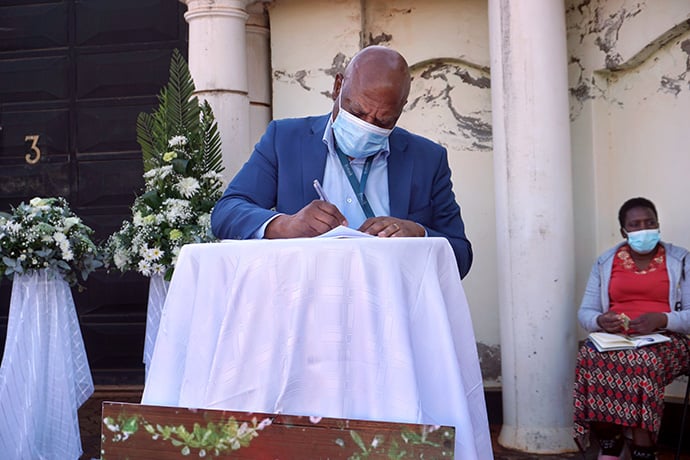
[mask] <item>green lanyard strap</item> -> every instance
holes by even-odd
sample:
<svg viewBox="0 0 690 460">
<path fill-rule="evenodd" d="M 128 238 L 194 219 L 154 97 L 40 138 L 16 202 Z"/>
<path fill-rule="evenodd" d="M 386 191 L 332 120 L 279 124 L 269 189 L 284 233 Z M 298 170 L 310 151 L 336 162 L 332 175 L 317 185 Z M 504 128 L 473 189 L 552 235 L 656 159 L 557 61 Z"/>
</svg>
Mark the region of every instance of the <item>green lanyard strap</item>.
<svg viewBox="0 0 690 460">
<path fill-rule="evenodd" d="M 358 199 L 359 203 L 367 218 L 375 217 L 364 192 L 367 179 L 370 171 L 374 156 L 373 155 L 367 158 L 365 162 L 360 180 L 357 179 L 347 156 L 336 146 L 336 150 L 338 157 L 353 190 Z"/>
</svg>

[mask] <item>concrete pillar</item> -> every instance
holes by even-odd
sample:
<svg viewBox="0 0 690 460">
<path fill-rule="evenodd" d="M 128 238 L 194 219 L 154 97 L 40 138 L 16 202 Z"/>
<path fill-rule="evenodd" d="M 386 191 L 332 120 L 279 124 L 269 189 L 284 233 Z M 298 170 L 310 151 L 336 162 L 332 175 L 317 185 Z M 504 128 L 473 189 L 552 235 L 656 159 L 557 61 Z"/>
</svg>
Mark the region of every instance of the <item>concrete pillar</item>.
<svg viewBox="0 0 690 460">
<path fill-rule="evenodd" d="M 512 1 L 508 0 L 489 0 L 492 106 L 497 235 L 503 399 L 503 423 L 498 442 L 509 448 L 536 453 L 559 453 L 576 449 L 572 437 L 572 386 L 576 353 L 574 287 L 575 278 L 566 39 L 564 2 L 551 0 Z"/>
<path fill-rule="evenodd" d="M 269 21 L 262 2 L 258 2 L 248 6 L 247 10 L 250 15 L 246 27 L 248 75 L 248 88 L 250 104 L 250 141 L 253 145 L 258 141 L 272 118 L 272 79 L 270 49 L 270 38 Z M 247 158 L 251 152 L 246 152 Z"/>
<path fill-rule="evenodd" d="M 224 176 L 226 181 L 233 177 L 245 161 L 251 148 L 250 141 L 249 103 L 247 69 L 246 22 L 249 16 L 246 10 L 247 0 L 180 0 L 189 7 L 185 17 L 189 25 L 189 66 L 199 97 L 208 101 L 213 108 L 221 136 L 225 169 Z"/>
</svg>

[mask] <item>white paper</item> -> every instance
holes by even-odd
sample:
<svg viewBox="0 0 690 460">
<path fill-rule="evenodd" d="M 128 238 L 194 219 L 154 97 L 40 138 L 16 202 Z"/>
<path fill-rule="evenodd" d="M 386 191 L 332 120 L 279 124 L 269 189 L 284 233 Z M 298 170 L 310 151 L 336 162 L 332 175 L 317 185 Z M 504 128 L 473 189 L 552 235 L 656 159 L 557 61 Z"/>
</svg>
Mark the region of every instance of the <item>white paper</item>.
<svg viewBox="0 0 690 460">
<path fill-rule="evenodd" d="M 318 238 L 370 238 L 375 236 L 347 227 L 341 225 L 329 231 L 316 237 Z"/>
</svg>

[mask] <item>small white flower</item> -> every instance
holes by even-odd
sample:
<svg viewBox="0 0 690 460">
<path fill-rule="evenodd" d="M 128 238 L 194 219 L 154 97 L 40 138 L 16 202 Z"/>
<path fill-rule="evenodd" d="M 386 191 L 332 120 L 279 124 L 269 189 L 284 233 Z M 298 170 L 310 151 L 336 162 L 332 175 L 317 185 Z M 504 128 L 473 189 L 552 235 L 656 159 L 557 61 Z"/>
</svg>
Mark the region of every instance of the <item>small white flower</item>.
<svg viewBox="0 0 690 460">
<path fill-rule="evenodd" d="M 176 190 L 185 198 L 191 198 L 200 188 L 200 184 L 195 178 L 191 177 L 185 177 L 178 182 L 175 186 Z"/>
<path fill-rule="evenodd" d="M 57 243 L 60 245 L 67 241 L 67 238 L 65 234 L 60 232 L 56 232 L 52 235 L 52 239 Z"/>
<path fill-rule="evenodd" d="M 272 420 L 269 418 L 265 418 L 257 425 L 256 429 L 258 430 L 262 430 L 266 427 L 271 425 L 272 424 Z"/>
<path fill-rule="evenodd" d="M 70 261 L 74 259 L 74 254 L 72 250 L 68 248 L 65 251 L 63 248 L 62 254 L 62 258 L 66 261 Z"/>
<path fill-rule="evenodd" d="M 151 261 L 155 261 L 161 258 L 163 254 L 163 253 L 160 249 L 160 248 L 155 247 L 153 248 L 146 249 L 143 257 L 147 260 Z"/>
<path fill-rule="evenodd" d="M 182 146 L 186 145 L 188 141 L 186 137 L 181 135 L 176 135 L 178 136 L 173 136 L 169 141 L 169 146 L 172 147 L 178 146 Z"/>
<path fill-rule="evenodd" d="M 139 271 L 142 275 L 146 276 L 150 276 L 151 274 L 151 267 L 148 261 L 147 261 L 143 259 L 141 260 L 140 260 L 137 266 L 137 271 Z"/>
</svg>

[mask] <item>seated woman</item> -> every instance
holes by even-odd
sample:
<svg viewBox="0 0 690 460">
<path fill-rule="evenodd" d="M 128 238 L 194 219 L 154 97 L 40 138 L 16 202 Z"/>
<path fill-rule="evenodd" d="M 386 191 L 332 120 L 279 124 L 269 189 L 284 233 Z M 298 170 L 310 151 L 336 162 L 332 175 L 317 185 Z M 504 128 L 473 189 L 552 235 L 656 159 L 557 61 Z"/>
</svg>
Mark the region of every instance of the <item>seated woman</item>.
<svg viewBox="0 0 690 460">
<path fill-rule="evenodd" d="M 601 448 L 599 460 L 618 460 L 624 446 L 623 430 L 630 430 L 632 434 L 631 459 L 655 459 L 655 445 L 661 422 L 665 386 L 688 370 L 690 357 L 690 343 L 686 335 L 690 329 L 690 258 L 686 249 L 660 241 L 657 211 L 653 203 L 645 198 L 634 198 L 625 202 L 620 209 L 618 217 L 624 241 L 600 256 L 593 266 L 578 314 L 579 323 L 588 331 L 606 331 L 611 333 L 644 334 L 661 331 L 672 339 L 667 342 L 631 350 L 599 352 L 587 341 L 581 348 L 578 356 L 574 392 L 574 426 L 576 442 L 582 447 L 590 429 L 595 433 Z"/>
</svg>

